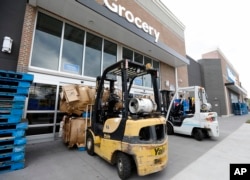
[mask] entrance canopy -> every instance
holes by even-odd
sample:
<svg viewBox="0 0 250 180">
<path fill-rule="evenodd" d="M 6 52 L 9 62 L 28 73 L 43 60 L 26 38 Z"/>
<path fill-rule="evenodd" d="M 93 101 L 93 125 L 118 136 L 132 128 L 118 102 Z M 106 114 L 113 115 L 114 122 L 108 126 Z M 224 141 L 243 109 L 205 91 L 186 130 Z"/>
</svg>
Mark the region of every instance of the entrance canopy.
<svg viewBox="0 0 250 180">
<path fill-rule="evenodd" d="M 229 83 L 225 83 L 225 86 L 235 92 L 239 94 L 242 94 L 247 95 L 247 91 L 243 88 L 239 86 L 236 84 L 234 83 L 236 82 L 231 82 Z"/>
</svg>

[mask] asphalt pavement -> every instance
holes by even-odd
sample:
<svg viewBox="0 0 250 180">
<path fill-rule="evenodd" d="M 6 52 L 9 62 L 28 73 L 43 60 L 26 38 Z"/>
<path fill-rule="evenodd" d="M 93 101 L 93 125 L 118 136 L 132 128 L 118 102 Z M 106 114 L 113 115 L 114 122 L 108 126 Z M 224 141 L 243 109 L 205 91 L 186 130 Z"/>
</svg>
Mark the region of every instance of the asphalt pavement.
<svg viewBox="0 0 250 180">
<path fill-rule="evenodd" d="M 146 176 L 140 177 L 135 173 L 131 177 L 132 180 L 142 179 L 145 180 L 153 179 L 158 180 L 168 179 L 175 180 L 212 180 L 216 179 L 225 180 L 229 180 L 229 168 L 230 164 L 235 163 L 237 164 L 242 163 L 250 164 L 250 124 L 244 123 L 250 118 L 250 114 L 247 115 L 219 118 L 220 128 L 220 137 L 217 139 L 208 139 L 203 142 L 197 141 L 190 137 L 178 135 L 169 136 L 169 162 L 167 168 L 161 172 Z M 19 170 L 7 172 L 0 174 L 0 180 L 69 180 L 67 179 L 76 180 L 119 180 L 115 167 L 107 163 L 97 156 L 89 156 L 86 151 L 80 151 L 77 149 L 68 149 L 60 139 L 55 141 L 36 144 L 27 144 L 26 147 L 25 168 Z"/>
</svg>

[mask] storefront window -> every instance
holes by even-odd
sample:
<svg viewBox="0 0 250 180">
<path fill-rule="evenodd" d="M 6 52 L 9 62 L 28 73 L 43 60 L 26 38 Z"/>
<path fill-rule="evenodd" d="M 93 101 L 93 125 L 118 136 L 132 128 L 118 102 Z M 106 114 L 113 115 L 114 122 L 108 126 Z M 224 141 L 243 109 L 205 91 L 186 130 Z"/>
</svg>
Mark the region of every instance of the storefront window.
<svg viewBox="0 0 250 180">
<path fill-rule="evenodd" d="M 154 60 L 153 61 L 153 68 L 158 70 L 159 72 L 160 68 L 160 63 Z M 160 87 L 160 78 L 157 78 L 158 87 Z"/>
<path fill-rule="evenodd" d="M 160 64 L 159 66 L 159 62 L 153 60 L 153 68 L 159 70 Z"/>
<path fill-rule="evenodd" d="M 83 45 L 84 39 L 84 31 L 77 28 L 68 24 L 65 25 L 64 38 L 63 45 L 62 58 L 61 71 L 66 72 L 77 74 L 82 74 L 83 51 L 84 47 Z"/>
<path fill-rule="evenodd" d="M 30 90 L 28 104 L 28 110 L 55 110 L 55 105 L 56 89 L 56 85 L 40 84 L 38 83 L 34 83 L 30 86 Z"/>
<path fill-rule="evenodd" d="M 138 63 L 143 64 L 143 55 L 140 54 L 135 52 L 134 55 L 134 61 Z M 137 77 L 134 82 L 135 84 L 136 85 L 143 86 L 143 76 L 139 76 L 141 77 Z"/>
<path fill-rule="evenodd" d="M 99 76 L 101 73 L 101 67 L 102 43 L 102 38 L 99 37 L 89 33 L 87 33 L 86 46 L 85 58 L 84 69 L 84 75 L 88 76 L 95 77 Z"/>
<path fill-rule="evenodd" d="M 153 63 L 152 65 L 152 59 L 148 57 L 145 56 L 144 59 L 144 63 L 145 65 L 149 63 L 150 63 L 152 67 Z"/>
<path fill-rule="evenodd" d="M 148 75 L 143 76 L 143 86 L 148 87 L 152 87 L 151 77 L 148 73 Z M 151 64 L 152 67 L 152 59 L 148 57 L 145 56 L 144 59 L 144 64 L 147 65 L 148 63 Z"/>
<path fill-rule="evenodd" d="M 138 63 L 143 64 L 143 55 L 140 54 L 135 52 L 134 55 L 134 61 Z"/>
<path fill-rule="evenodd" d="M 104 40 L 104 46 L 103 61 L 103 70 L 109 66 L 113 64 L 117 61 L 117 46 L 116 44 L 106 40 Z"/>
<path fill-rule="evenodd" d="M 133 61 L 133 51 L 123 47 L 123 57 L 122 55 L 123 59 L 128 59 L 132 61 Z"/>
<path fill-rule="evenodd" d="M 141 64 L 147 65 L 146 64 L 150 63 L 152 67 L 158 70 L 159 70 L 159 62 L 156 61 L 146 56 L 144 56 L 141 54 L 128 49 L 124 47 L 123 48 L 122 55 L 123 59 L 131 59 L 131 60 Z M 146 76 L 138 77 L 136 78 L 134 82 L 135 85 L 146 87 L 152 87 L 151 76 L 149 75 L 144 75 Z M 159 83 L 159 78 L 158 80 L 158 85 Z"/>
<path fill-rule="evenodd" d="M 37 20 L 37 24 L 35 34 L 32 57 L 31 62 L 31 66 L 35 66 L 40 68 L 44 68 L 54 70 L 58 70 L 59 62 L 60 45 L 61 41 L 62 26 L 63 24 L 62 22 L 56 19 L 39 12 Z"/>
<path fill-rule="evenodd" d="M 109 41 L 88 32 L 85 38 L 86 32 L 83 30 L 67 23 L 56 19 L 52 17 L 39 12 L 38 15 L 36 28 L 31 62 L 31 66 L 36 67 L 57 71 L 86 76 L 95 77 L 100 75 L 104 69 L 117 61 L 117 44 Z M 84 43 L 86 38 L 86 45 Z M 63 40 L 60 38 L 63 37 Z"/>
<path fill-rule="evenodd" d="M 42 124 L 53 124 L 54 122 L 54 113 L 27 113 L 26 117 L 29 123 L 29 125 Z"/>
</svg>

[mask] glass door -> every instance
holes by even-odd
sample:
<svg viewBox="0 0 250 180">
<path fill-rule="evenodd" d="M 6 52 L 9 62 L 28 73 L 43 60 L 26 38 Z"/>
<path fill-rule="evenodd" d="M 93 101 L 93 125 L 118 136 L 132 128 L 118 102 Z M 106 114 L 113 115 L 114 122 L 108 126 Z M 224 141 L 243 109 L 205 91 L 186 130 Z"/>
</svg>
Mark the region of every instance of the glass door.
<svg viewBox="0 0 250 180">
<path fill-rule="evenodd" d="M 33 83 L 30 87 L 29 95 L 27 104 L 26 117 L 27 121 L 28 119 L 29 127 L 27 131 L 26 130 L 26 135 L 28 136 L 32 136 L 31 140 L 34 139 L 53 139 L 56 131 L 55 126 L 56 122 L 55 122 L 57 102 L 57 85 L 40 83 Z"/>
</svg>

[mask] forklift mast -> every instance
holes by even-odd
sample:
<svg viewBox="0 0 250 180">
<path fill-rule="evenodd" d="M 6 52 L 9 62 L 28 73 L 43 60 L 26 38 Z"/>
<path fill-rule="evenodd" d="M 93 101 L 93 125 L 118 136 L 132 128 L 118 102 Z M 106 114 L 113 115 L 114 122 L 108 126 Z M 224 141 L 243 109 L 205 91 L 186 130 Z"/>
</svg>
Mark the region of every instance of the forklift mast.
<svg viewBox="0 0 250 180">
<path fill-rule="evenodd" d="M 168 109 L 170 105 L 171 100 L 170 98 L 170 94 L 174 92 L 173 91 L 167 90 L 162 90 L 160 91 L 161 93 L 161 97 L 162 103 L 161 107 L 162 115 L 163 113 L 166 117 Z"/>
<path fill-rule="evenodd" d="M 137 77 L 149 74 L 151 75 L 152 84 L 154 93 L 154 100 L 157 106 L 156 111 L 160 113 L 161 109 L 159 93 L 159 90 L 157 82 L 158 74 L 157 70 L 150 68 L 146 68 L 145 65 L 134 62 L 127 59 L 124 59 L 106 68 L 103 72 L 102 76 L 97 77 L 96 84 L 96 97 L 91 120 L 92 120 L 92 124 L 91 129 L 97 134 L 101 135 L 100 126 L 102 126 L 107 118 L 112 118 L 121 117 L 121 121 L 118 130 L 117 129 L 119 139 L 122 138 L 124 132 L 126 121 L 129 115 L 129 102 L 130 98 L 129 94 L 134 81 Z M 122 107 L 119 112 L 115 112 L 113 109 L 114 104 L 117 102 L 119 97 L 114 93 L 115 89 L 115 83 L 119 75 L 121 78 L 121 99 Z M 104 85 L 106 85 L 109 84 L 109 89 L 108 108 L 104 110 L 103 105 L 102 99 L 105 89 Z"/>
</svg>

